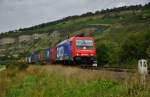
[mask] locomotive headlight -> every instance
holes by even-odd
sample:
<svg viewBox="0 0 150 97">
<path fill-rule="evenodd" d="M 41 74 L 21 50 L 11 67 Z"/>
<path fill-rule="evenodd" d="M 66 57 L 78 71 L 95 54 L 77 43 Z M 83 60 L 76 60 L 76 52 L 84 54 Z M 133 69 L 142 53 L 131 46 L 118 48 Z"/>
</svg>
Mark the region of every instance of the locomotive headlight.
<svg viewBox="0 0 150 97">
<path fill-rule="evenodd" d="M 79 56 L 78 52 L 77 55 L 78 56 Z"/>
<path fill-rule="evenodd" d="M 95 54 L 90 54 L 92 56 Z"/>
</svg>

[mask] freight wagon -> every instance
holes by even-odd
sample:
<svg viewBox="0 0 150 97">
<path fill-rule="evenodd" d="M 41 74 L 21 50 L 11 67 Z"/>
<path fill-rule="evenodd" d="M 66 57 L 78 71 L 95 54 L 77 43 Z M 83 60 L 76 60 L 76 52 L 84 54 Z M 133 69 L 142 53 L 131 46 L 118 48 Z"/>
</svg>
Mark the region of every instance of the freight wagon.
<svg viewBox="0 0 150 97">
<path fill-rule="evenodd" d="M 38 55 L 38 59 L 40 60 L 38 60 L 41 64 L 45 64 L 46 62 L 45 63 L 46 59 L 45 55 L 46 56 L 45 54 L 45 50 L 43 50 L 39 52 Z"/>
<path fill-rule="evenodd" d="M 45 51 L 45 61 L 46 63 L 50 63 L 51 51 L 50 47 L 49 49 L 48 47 Z"/>
<path fill-rule="evenodd" d="M 34 63 L 32 64 L 37 63 L 38 63 L 39 60 L 38 53 L 34 52 L 30 57 L 30 63 Z"/>
</svg>

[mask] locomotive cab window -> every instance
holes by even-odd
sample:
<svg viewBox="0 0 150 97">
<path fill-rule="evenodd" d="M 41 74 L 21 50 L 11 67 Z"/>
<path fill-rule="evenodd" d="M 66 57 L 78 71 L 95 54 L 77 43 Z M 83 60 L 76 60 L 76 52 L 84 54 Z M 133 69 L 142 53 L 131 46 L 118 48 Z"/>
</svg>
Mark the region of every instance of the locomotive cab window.
<svg viewBox="0 0 150 97">
<path fill-rule="evenodd" d="M 93 49 L 94 48 L 94 44 L 93 40 L 76 40 L 76 47 L 79 49 Z"/>
</svg>

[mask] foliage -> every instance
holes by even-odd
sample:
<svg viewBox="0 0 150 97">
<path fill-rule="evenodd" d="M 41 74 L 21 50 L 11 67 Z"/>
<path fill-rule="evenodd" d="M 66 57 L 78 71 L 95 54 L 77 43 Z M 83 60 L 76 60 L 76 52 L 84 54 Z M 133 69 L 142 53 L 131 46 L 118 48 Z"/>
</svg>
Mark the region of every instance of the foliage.
<svg viewBox="0 0 150 97">
<path fill-rule="evenodd" d="M 28 71 L 20 71 L 12 69 L 7 71 L 0 74 L 0 77 L 3 77 L 3 79 L 0 79 L 0 90 L 2 89 L 4 90 L 0 91 L 0 96 L 5 97 L 134 97 L 132 96 L 139 97 L 149 97 L 149 83 L 148 85 L 144 87 L 143 85 L 138 82 L 138 76 L 131 76 L 130 74 L 126 76 L 126 78 L 121 81 L 118 81 L 121 79 L 113 79 L 118 77 L 116 76 L 118 75 L 111 76 L 110 72 L 101 72 L 93 71 L 81 70 L 74 68 L 58 67 L 56 66 L 46 67 L 46 70 L 43 71 L 41 66 L 37 66 L 35 67 L 31 67 L 26 70 Z M 128 78 L 130 79 L 125 79 Z M 132 82 L 131 80 L 132 77 Z"/>
<path fill-rule="evenodd" d="M 127 60 L 130 61 L 134 59 L 135 59 L 139 60 L 137 59 L 147 58 L 148 55 L 146 53 L 147 48 L 149 47 L 150 39 L 150 38 L 147 37 L 150 37 L 149 34 L 150 36 L 149 32 L 147 33 L 142 34 L 140 33 L 134 33 L 134 34 L 129 36 L 125 42 L 124 42 L 122 46 L 122 50 L 121 55 L 122 53 L 121 57 L 121 61 L 127 62 Z"/>
<path fill-rule="evenodd" d="M 97 54 L 97 58 L 99 66 L 100 65 L 104 65 L 104 64 L 108 63 L 109 59 L 108 61 L 108 57 L 109 47 L 108 49 L 107 45 L 103 44 L 99 44 L 101 45 L 97 45 L 97 50 L 96 48 Z"/>
<path fill-rule="evenodd" d="M 146 53 L 148 57 L 149 63 L 150 61 L 150 46 L 149 46 L 146 51 Z"/>
</svg>

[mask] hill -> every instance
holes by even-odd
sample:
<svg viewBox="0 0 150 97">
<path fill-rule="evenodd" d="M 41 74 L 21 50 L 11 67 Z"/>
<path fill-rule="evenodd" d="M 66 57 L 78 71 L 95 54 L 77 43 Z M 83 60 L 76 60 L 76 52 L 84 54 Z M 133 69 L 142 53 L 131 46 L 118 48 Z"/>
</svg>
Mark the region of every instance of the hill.
<svg viewBox="0 0 150 97">
<path fill-rule="evenodd" d="M 138 59 L 143 58 L 149 59 L 150 57 L 150 7 L 150 3 L 143 6 L 139 5 L 126 7 L 126 6 L 118 8 L 104 10 L 100 11 L 96 11 L 95 13 L 89 12 L 80 16 L 70 16 L 60 20 L 48 23 L 45 23 L 28 28 L 20 29 L 15 31 L 11 31 L 4 33 L 0 34 L 1 39 L 9 37 L 13 38 L 17 41 L 11 44 L 1 45 L 1 55 L 2 55 L 1 59 L 5 59 L 10 60 L 14 59 L 15 60 L 28 55 L 34 51 L 38 51 L 48 48 L 46 47 L 51 47 L 58 43 L 60 41 L 79 33 L 84 33 L 85 35 L 92 36 L 95 38 L 97 46 L 97 56 L 98 62 L 100 65 L 111 66 L 128 67 L 126 68 L 132 67 L 130 68 L 135 67 L 136 63 Z M 34 40 L 30 40 L 26 42 L 18 42 L 18 41 L 18 37 L 22 35 L 32 35 L 36 33 L 40 34 L 47 33 L 47 35 L 43 37 Z M 3 63 L 5 63 L 4 60 Z"/>
</svg>

